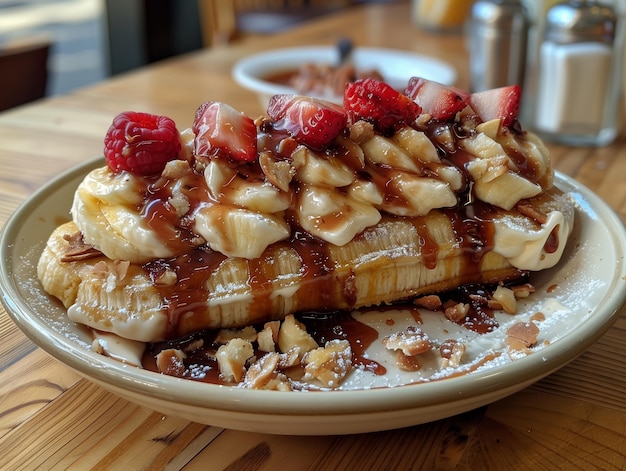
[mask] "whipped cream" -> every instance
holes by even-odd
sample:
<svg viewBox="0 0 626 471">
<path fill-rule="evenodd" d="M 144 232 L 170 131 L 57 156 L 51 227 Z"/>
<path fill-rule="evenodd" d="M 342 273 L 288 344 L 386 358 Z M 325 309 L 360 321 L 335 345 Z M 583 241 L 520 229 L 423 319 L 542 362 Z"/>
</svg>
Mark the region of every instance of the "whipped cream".
<svg viewBox="0 0 626 471">
<path fill-rule="evenodd" d="M 552 211 L 547 214 L 547 221 L 538 227 L 534 228 L 520 222 L 519 218 L 507 217 L 495 221 L 494 251 L 505 257 L 511 265 L 522 270 L 538 271 L 552 267 L 559 261 L 565 248 L 565 243 L 573 228 L 573 214 L 565 214 L 560 211 Z"/>
</svg>

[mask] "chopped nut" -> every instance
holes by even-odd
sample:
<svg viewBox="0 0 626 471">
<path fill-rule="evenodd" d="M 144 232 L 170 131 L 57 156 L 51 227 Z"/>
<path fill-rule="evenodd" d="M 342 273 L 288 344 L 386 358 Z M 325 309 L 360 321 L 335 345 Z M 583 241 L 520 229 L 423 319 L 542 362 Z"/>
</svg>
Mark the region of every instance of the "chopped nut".
<svg viewBox="0 0 626 471">
<path fill-rule="evenodd" d="M 102 280 L 102 289 L 108 293 L 112 292 L 117 288 L 122 285 L 124 280 L 127 276 L 130 265 L 130 261 L 122 261 L 118 260 L 108 263 L 104 260 L 100 260 L 91 267 L 91 273 L 97 278 Z"/>
<path fill-rule="evenodd" d="M 161 178 L 165 178 L 169 180 L 178 180 L 183 177 L 193 172 L 188 161 L 179 159 L 175 159 L 168 162 L 165 166 L 161 174 Z"/>
<path fill-rule="evenodd" d="M 432 310 L 436 310 L 441 308 L 443 304 L 439 296 L 435 295 L 427 295 L 422 297 L 414 299 L 414 304 L 425 309 Z"/>
<path fill-rule="evenodd" d="M 442 358 L 442 368 L 449 368 L 447 367 L 457 368 L 461 364 L 461 360 L 466 350 L 465 344 L 464 344 L 453 339 L 447 339 L 441 346 L 439 351 Z"/>
<path fill-rule="evenodd" d="M 275 377 L 277 373 L 277 366 L 279 362 L 280 355 L 276 353 L 267 353 L 251 365 L 246 372 L 242 385 L 243 387 L 251 389 L 262 389 L 264 385 L 268 383 L 271 379 Z"/>
<path fill-rule="evenodd" d="M 191 206 L 187 197 L 187 196 L 179 192 L 178 192 L 168 199 L 168 203 L 173 207 L 178 217 L 181 218 L 188 212 Z"/>
<path fill-rule="evenodd" d="M 96 263 L 91 269 L 91 271 L 95 276 L 104 278 L 108 275 L 109 271 L 107 263 L 103 260 L 101 260 Z"/>
<path fill-rule="evenodd" d="M 159 372 L 171 376 L 182 377 L 185 371 L 184 359 L 187 357 L 184 352 L 178 349 L 164 349 L 156 357 L 156 365 Z"/>
<path fill-rule="evenodd" d="M 102 260 L 98 262 L 91 268 L 91 272 L 97 277 L 106 279 L 106 282 L 115 284 L 116 281 L 123 281 L 127 274 L 130 266 L 130 261 L 124 261 L 116 260 L 111 263 Z"/>
<path fill-rule="evenodd" d="M 61 257 L 61 262 L 69 262 L 83 260 L 100 256 L 103 254 L 91 245 L 85 243 L 81 232 L 76 232 L 72 234 L 66 234 L 62 237 L 68 242 L 68 245 Z"/>
<path fill-rule="evenodd" d="M 517 305 L 515 296 L 512 290 L 501 285 L 499 285 L 493 294 L 493 298 L 501 305 L 504 311 L 510 314 L 515 314 Z"/>
<path fill-rule="evenodd" d="M 296 351 L 292 353 L 287 353 L 281 354 L 273 352 L 269 352 L 256 361 L 249 367 L 241 384 L 241 387 L 252 389 L 281 390 L 284 391 L 292 391 L 292 386 L 290 378 L 279 371 L 299 363 Z"/>
<path fill-rule="evenodd" d="M 541 312 L 535 312 L 530 318 L 531 321 L 540 322 L 544 321 L 545 319 L 545 314 Z"/>
<path fill-rule="evenodd" d="M 511 288 L 514 294 L 517 299 L 526 298 L 531 295 L 530 294 L 535 292 L 535 289 L 533 285 L 529 283 L 526 283 L 522 285 L 512 286 Z"/>
<path fill-rule="evenodd" d="M 278 370 L 284 370 L 291 367 L 298 365 L 300 363 L 300 359 L 298 355 L 298 348 L 292 348 L 287 352 L 279 354 L 280 358 L 279 357 Z"/>
<path fill-rule="evenodd" d="M 497 138 L 501 128 L 501 119 L 492 119 L 481 123 L 476 126 L 476 131 L 481 132 L 485 134 L 493 140 L 497 140 Z"/>
<path fill-rule="evenodd" d="M 326 387 L 335 388 L 339 386 L 350 370 L 352 365 L 352 352 L 350 344 L 347 340 L 333 340 L 326 343 L 324 347 L 319 347 L 306 353 L 302 360 L 305 370 L 304 380 L 317 379 Z"/>
<path fill-rule="evenodd" d="M 293 315 L 288 315 L 284 320 L 280 328 L 278 339 L 279 348 L 281 352 L 287 352 L 293 348 L 297 349 L 299 358 L 301 359 L 305 353 L 318 347 L 317 343 L 301 323 L 297 321 Z"/>
<path fill-rule="evenodd" d="M 540 331 L 536 324 L 533 322 L 518 322 L 511 326 L 507 331 L 506 343 L 512 350 L 522 350 L 527 349 L 533 346 L 537 343 L 538 336 Z"/>
<path fill-rule="evenodd" d="M 289 185 L 295 174 L 295 168 L 287 161 L 275 161 L 270 152 L 262 152 L 259 157 L 259 163 L 263 172 L 270 183 L 282 191 L 286 192 L 289 191 Z"/>
<path fill-rule="evenodd" d="M 247 326 L 242 329 L 220 329 L 215 337 L 214 342 L 218 344 L 225 344 L 231 340 L 237 338 L 252 342 L 257 341 L 257 333 L 256 329 L 252 326 Z"/>
<path fill-rule="evenodd" d="M 277 151 L 279 155 L 284 156 L 291 156 L 298 147 L 299 143 L 294 139 L 290 137 L 282 139 L 279 143 L 277 147 Z M 297 165 L 295 167 L 297 170 Z"/>
<path fill-rule="evenodd" d="M 485 172 L 482 176 L 482 180 L 485 182 L 490 182 L 501 176 L 505 174 L 509 171 L 509 157 L 505 155 L 499 155 L 488 159 L 484 159 L 487 165 Z"/>
<path fill-rule="evenodd" d="M 244 377 L 246 370 L 246 362 L 255 355 L 251 342 L 240 338 L 233 338 L 224 345 L 220 346 L 217 352 L 216 357 L 221 376 L 227 381 L 233 381 L 240 382 Z"/>
<path fill-rule="evenodd" d="M 170 269 L 165 270 L 156 277 L 154 281 L 155 285 L 160 286 L 174 286 L 176 283 L 178 278 L 176 272 Z"/>
<path fill-rule="evenodd" d="M 110 268 L 111 273 L 120 281 L 124 280 L 126 277 L 130 266 L 130 262 L 128 261 L 115 260 L 113 264 L 112 269 Z"/>
<path fill-rule="evenodd" d="M 458 322 L 462 320 L 466 317 L 469 312 L 469 305 L 462 303 L 457 303 L 445 308 L 444 313 L 446 318 L 453 322 Z"/>
<path fill-rule="evenodd" d="M 384 338 L 382 342 L 385 347 L 390 350 L 400 350 L 407 356 L 413 356 L 428 351 L 431 346 L 430 341 L 427 334 L 422 331 L 418 326 L 409 326 L 404 331 L 398 332 Z"/>
<path fill-rule="evenodd" d="M 350 132 L 349 136 L 351 140 L 359 144 L 367 141 L 374 137 L 374 129 L 372 124 L 363 120 L 359 120 L 354 124 L 350 127 L 349 133 Z"/>
<path fill-rule="evenodd" d="M 406 355 L 402 350 L 398 350 L 395 352 L 396 366 L 403 371 L 419 371 L 422 366 L 417 355 Z"/>
<path fill-rule="evenodd" d="M 471 301 L 475 304 L 484 305 L 488 305 L 490 298 L 485 295 L 477 293 L 470 293 L 468 296 Z"/>
<path fill-rule="evenodd" d="M 488 299 L 487 302 L 487 306 L 489 309 L 498 310 L 503 310 L 503 308 L 502 304 L 494 299 Z"/>
<path fill-rule="evenodd" d="M 280 324 L 279 321 L 273 321 L 265 324 L 263 329 L 258 333 L 257 338 L 258 347 L 260 351 L 268 352 L 272 352 L 276 351 L 276 344 L 278 337 L 279 328 Z"/>
</svg>

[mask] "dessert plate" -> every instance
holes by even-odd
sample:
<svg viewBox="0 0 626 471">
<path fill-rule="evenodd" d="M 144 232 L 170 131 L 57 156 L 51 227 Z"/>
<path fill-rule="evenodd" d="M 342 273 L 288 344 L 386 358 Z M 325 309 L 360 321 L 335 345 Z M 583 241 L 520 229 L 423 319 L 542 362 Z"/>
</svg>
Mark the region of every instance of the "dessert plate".
<svg viewBox="0 0 626 471">
<path fill-rule="evenodd" d="M 119 362 L 91 351 L 89 332 L 66 319 L 64 308 L 41 290 L 35 273 L 38 257 L 51 231 L 60 223 L 69 219 L 69 211 L 75 188 L 89 170 L 104 163 L 100 158 L 83 164 L 63 174 L 42 188 L 17 210 L 4 227 L 0 240 L 2 303 L 19 328 L 38 346 L 91 381 L 124 398 L 160 412 L 215 426 L 267 433 L 316 435 L 358 433 L 403 427 L 440 419 L 490 403 L 518 391 L 561 367 L 584 351 L 604 333 L 618 317 L 626 301 L 626 229 L 615 213 L 592 192 L 566 176 L 556 174 L 556 185 L 571 194 L 576 206 L 576 226 L 560 265 L 532 277 L 536 292 L 519 306 L 516 315 L 500 314 L 501 327 L 492 333 L 467 337 L 468 355 L 477 359 L 470 368 L 439 376 L 409 378 L 394 374 L 387 375 L 384 385 L 374 384 L 364 375 L 349 380 L 345 390 L 296 392 L 253 390 L 195 382 L 158 374 Z M 539 312 L 545 319 L 540 322 L 540 344 L 534 352 L 517 356 L 507 353 L 504 335 L 507 323 L 527 320 Z M 364 315 L 363 321 L 384 326 L 390 315 L 403 316 L 402 312 L 394 314 L 373 311 Z M 424 314 L 425 328 L 445 322 L 441 314 Z M 487 362 L 481 354 L 493 359 Z"/>
</svg>

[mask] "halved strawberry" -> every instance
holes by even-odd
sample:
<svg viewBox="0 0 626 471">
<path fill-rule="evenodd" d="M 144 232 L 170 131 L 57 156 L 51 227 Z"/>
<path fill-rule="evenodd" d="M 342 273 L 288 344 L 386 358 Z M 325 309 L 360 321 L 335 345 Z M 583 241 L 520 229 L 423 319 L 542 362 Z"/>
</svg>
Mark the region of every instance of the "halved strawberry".
<svg viewBox="0 0 626 471">
<path fill-rule="evenodd" d="M 421 112 L 421 107 L 410 98 L 399 92 L 386 83 L 370 78 L 366 78 L 347 84 L 344 93 L 344 107 L 347 111 L 350 122 L 354 123 L 360 119 L 368 121 L 374 124 L 375 128 L 384 133 L 392 132 L 400 126 L 404 124 L 413 122 Z"/>
<path fill-rule="evenodd" d="M 412 77 L 409 81 L 405 94 L 412 99 L 422 108 L 422 112 L 430 114 L 435 120 L 447 120 L 453 118 L 457 113 L 467 106 L 470 94 L 454 87 L 444 85 L 440 83 L 419 77 Z"/>
<path fill-rule="evenodd" d="M 483 122 L 498 118 L 502 120 L 502 126 L 509 126 L 519 115 L 521 96 L 521 90 L 518 84 L 479 92 L 471 94 L 469 98 L 469 104 Z"/>
<path fill-rule="evenodd" d="M 195 135 L 195 155 L 209 157 L 223 153 L 237 161 L 253 161 L 257 159 L 257 130 L 253 120 L 249 117 L 227 104 L 219 102 L 205 102 L 197 109 L 192 129 Z"/>
<path fill-rule="evenodd" d="M 272 97 L 268 105 L 267 114 L 274 122 L 274 129 L 283 130 L 299 142 L 316 150 L 322 150 L 341 133 L 347 123 L 347 116 L 345 110 L 339 106 L 332 103 L 317 99 L 298 95 L 280 94 Z"/>
</svg>

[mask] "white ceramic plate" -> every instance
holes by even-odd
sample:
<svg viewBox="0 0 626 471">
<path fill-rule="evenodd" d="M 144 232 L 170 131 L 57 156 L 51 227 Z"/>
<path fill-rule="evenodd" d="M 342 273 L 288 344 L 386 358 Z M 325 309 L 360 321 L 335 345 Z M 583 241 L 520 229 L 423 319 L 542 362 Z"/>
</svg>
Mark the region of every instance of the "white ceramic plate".
<svg viewBox="0 0 626 471">
<path fill-rule="evenodd" d="M 118 362 L 89 350 L 90 337 L 84 329 L 68 321 L 61 306 L 42 292 L 36 277 L 36 264 L 41 250 L 51 231 L 61 222 L 66 220 L 75 188 L 88 170 L 104 163 L 102 159 L 84 164 L 58 177 L 32 196 L 7 222 L 0 239 L 2 302 L 17 325 L 30 339 L 51 355 L 92 381 L 120 396 L 160 412 L 215 426 L 260 432 L 288 434 L 337 434 L 366 432 L 409 426 L 454 415 L 500 399 L 525 387 L 561 367 L 581 353 L 603 334 L 617 318 L 626 300 L 626 273 L 624 263 L 626 232 L 622 223 L 611 210 L 589 190 L 563 175 L 557 175 L 556 181 L 559 187 L 571 193 L 576 205 L 576 227 L 560 265 L 533 278 L 537 291 L 526 303 L 522 303 L 515 316 L 503 315 L 502 322 L 523 320 L 540 309 L 547 317 L 541 324 L 541 349 L 512 361 L 507 354 L 500 357 L 509 360 L 488 362 L 468 374 L 403 386 L 370 388 L 366 378 L 352 380 L 353 391 L 287 392 L 252 390 L 195 382 L 162 375 Z M 505 348 L 500 334 L 487 334 L 471 341 L 486 351 L 496 352 Z M 392 375 L 386 379 L 388 386 L 402 384 L 407 380 Z M 442 316 L 430 315 L 436 324 L 442 322 Z"/>
<path fill-rule="evenodd" d="M 297 69 L 305 63 L 328 64 L 337 64 L 340 58 L 336 47 L 300 47 L 273 50 L 246 57 L 235 64 L 232 71 L 233 78 L 243 87 L 257 92 L 261 105 L 265 108 L 270 97 L 276 94 L 295 92 L 292 88 L 272 83 L 263 79 L 276 73 Z M 353 50 L 351 58 L 358 71 L 378 70 L 388 84 L 399 90 L 405 89 L 411 77 L 418 76 L 449 85 L 454 84 L 457 74 L 452 66 L 438 59 L 406 51 L 376 48 L 357 47 Z M 341 104 L 343 97 L 321 97 Z"/>
</svg>

